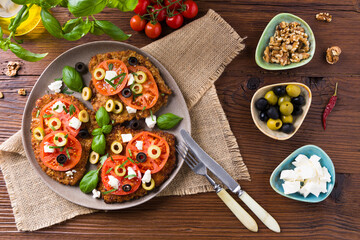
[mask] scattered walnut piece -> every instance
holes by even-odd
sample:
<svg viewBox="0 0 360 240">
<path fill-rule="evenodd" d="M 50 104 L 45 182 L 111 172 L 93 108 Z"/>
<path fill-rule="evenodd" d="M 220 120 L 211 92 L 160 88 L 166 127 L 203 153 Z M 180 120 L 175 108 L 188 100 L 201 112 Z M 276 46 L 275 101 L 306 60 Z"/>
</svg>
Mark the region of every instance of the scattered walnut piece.
<svg viewBox="0 0 360 240">
<path fill-rule="evenodd" d="M 26 90 L 24 89 L 19 89 L 18 92 L 18 94 L 22 96 L 26 96 Z"/>
<path fill-rule="evenodd" d="M 319 13 L 317 14 L 316 15 L 316 19 L 319 21 L 331 22 L 332 20 L 332 15 L 331 15 L 328 13 Z"/>
<path fill-rule="evenodd" d="M 341 54 L 341 50 L 338 46 L 335 46 L 328 48 L 326 52 L 326 61 L 330 64 L 336 64 L 334 63 L 338 62 L 340 54 Z"/>
<path fill-rule="evenodd" d="M 0 99 L 4 98 L 4 95 L 1 91 L 0 94 Z"/>
<path fill-rule="evenodd" d="M 310 52 L 310 43 L 308 40 L 308 36 L 305 32 L 304 28 L 298 22 L 294 22 L 288 23 L 283 21 L 277 26 L 275 31 L 274 36 L 270 37 L 269 44 L 265 49 L 263 58 L 265 62 L 271 63 L 275 63 L 280 64 L 283 66 L 293 63 L 299 62 L 310 57 L 309 50 Z"/>
<path fill-rule="evenodd" d="M 7 68 L 8 68 L 6 72 L 5 73 L 6 75 L 11 77 L 16 75 L 18 70 L 19 70 L 20 66 L 20 63 L 18 62 L 14 62 L 10 61 L 9 63 L 8 61 Z"/>
</svg>

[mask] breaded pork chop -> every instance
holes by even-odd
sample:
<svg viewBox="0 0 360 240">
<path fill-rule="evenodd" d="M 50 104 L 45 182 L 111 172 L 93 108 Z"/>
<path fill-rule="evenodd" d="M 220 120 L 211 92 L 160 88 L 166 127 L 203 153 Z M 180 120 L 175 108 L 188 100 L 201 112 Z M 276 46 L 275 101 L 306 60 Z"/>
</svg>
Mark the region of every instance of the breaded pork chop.
<svg viewBox="0 0 360 240">
<path fill-rule="evenodd" d="M 41 141 L 36 140 L 33 134 L 31 139 L 32 143 L 32 146 L 34 153 L 36 159 L 39 164 L 44 172 L 49 176 L 55 180 L 63 184 L 68 185 L 75 185 L 83 176 L 86 170 L 86 166 L 91 146 L 92 138 L 83 139 L 78 137 L 76 137 L 79 141 L 81 143 L 82 151 L 81 159 L 73 169 L 72 176 L 68 176 L 64 171 L 56 171 L 44 165 L 40 157 L 40 147 Z M 31 133 L 36 128 L 40 126 L 40 119 L 37 113 L 39 109 L 40 110 L 49 103 L 55 99 L 60 98 L 70 101 L 73 104 L 78 107 L 80 111 L 85 109 L 89 113 L 90 117 L 90 122 L 82 124 L 81 129 L 87 129 L 91 133 L 95 119 L 94 114 L 92 111 L 84 107 L 84 105 L 77 99 L 75 97 L 63 94 L 52 94 L 50 95 L 45 95 L 36 101 L 36 105 L 32 112 Z"/>
<path fill-rule="evenodd" d="M 175 140 L 175 136 L 169 133 L 160 131 L 151 132 L 165 139 L 169 146 L 170 150 L 169 158 L 163 168 L 158 172 L 151 175 L 155 182 L 155 187 L 159 187 L 169 176 L 175 167 L 176 165 Z M 126 143 L 123 143 L 121 136 L 121 134 L 126 134 L 130 133 L 134 136 L 143 130 L 134 130 L 119 126 L 115 126 L 111 133 L 106 136 L 107 147 L 107 151 L 111 157 L 113 154 L 110 149 L 110 144 L 115 140 L 119 142 L 123 145 L 123 150 L 120 155 L 126 155 L 125 151 L 126 147 Z M 133 193 L 126 195 L 115 195 L 110 193 L 106 195 L 102 194 L 102 197 L 106 203 L 115 203 L 127 201 L 140 198 L 148 193 L 141 185 L 138 190 Z M 107 191 L 103 184 L 100 180 L 97 189 L 103 193 L 103 192 Z"/>
<path fill-rule="evenodd" d="M 118 59 L 124 62 L 128 68 L 130 66 L 128 62 L 129 57 L 136 57 L 138 60 L 138 66 L 145 66 L 152 74 L 158 87 L 159 93 L 159 97 L 155 105 L 149 109 L 141 110 L 134 113 L 128 113 L 123 102 L 120 99 L 118 95 L 109 96 L 105 96 L 99 93 L 96 89 L 90 80 L 90 87 L 93 93 L 92 101 L 91 102 L 95 112 L 102 106 L 105 106 L 106 101 L 110 99 L 116 100 L 122 102 L 124 106 L 124 110 L 119 114 L 109 113 L 111 118 L 118 124 L 128 121 L 134 118 L 140 119 L 145 118 L 151 115 L 150 110 L 155 113 L 163 106 L 167 104 L 168 96 L 172 94 L 171 90 L 166 84 L 160 74 L 159 71 L 148 59 L 134 51 L 128 50 L 127 51 L 113 52 L 102 54 L 98 54 L 92 57 L 89 63 L 89 70 L 92 75 L 98 65 L 102 62 L 106 60 L 113 59 Z"/>
</svg>

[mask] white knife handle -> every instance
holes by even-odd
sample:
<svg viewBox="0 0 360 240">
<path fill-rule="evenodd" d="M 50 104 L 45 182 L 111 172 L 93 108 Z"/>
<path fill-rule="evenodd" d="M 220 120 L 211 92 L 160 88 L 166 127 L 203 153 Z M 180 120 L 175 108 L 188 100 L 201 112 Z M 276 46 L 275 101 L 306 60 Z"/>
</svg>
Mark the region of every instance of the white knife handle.
<svg viewBox="0 0 360 240">
<path fill-rule="evenodd" d="M 276 220 L 263 208 L 250 196 L 244 191 L 243 190 L 242 196 L 241 194 L 240 198 L 254 213 L 269 229 L 275 232 L 281 232 L 280 227 Z"/>
<path fill-rule="evenodd" d="M 258 231 L 258 226 L 254 219 L 239 205 L 225 189 L 221 189 L 217 194 L 219 197 L 228 207 L 239 220 L 245 227 L 251 231 L 256 232 Z"/>
</svg>

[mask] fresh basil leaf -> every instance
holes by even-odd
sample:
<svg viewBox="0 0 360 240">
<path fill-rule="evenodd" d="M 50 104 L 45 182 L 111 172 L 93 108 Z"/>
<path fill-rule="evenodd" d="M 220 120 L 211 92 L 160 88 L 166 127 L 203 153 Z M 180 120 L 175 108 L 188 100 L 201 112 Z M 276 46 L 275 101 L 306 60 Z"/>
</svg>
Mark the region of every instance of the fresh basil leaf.
<svg viewBox="0 0 360 240">
<path fill-rule="evenodd" d="M 105 134 L 109 134 L 112 130 L 112 125 L 105 125 L 103 126 L 102 127 L 102 132 Z"/>
<path fill-rule="evenodd" d="M 36 3 L 37 1 L 36 5 L 38 5 L 44 9 L 49 9 L 55 7 L 59 4 L 60 4 L 61 0 L 37 0 Z"/>
<path fill-rule="evenodd" d="M 68 1 L 69 0 L 62 0 L 59 4 L 59 6 L 64 7 L 66 7 L 67 9 Z"/>
<path fill-rule="evenodd" d="M 160 115 L 157 119 L 157 125 L 159 129 L 165 130 L 170 129 L 176 126 L 183 118 L 180 117 L 174 114 L 170 113 L 165 113 L 167 114 Z"/>
<path fill-rule="evenodd" d="M 69 0 L 67 5 L 70 12 L 76 17 L 87 16 L 99 13 L 100 12 L 105 8 L 107 0 L 91 0 L 93 1 L 87 0 Z"/>
<path fill-rule="evenodd" d="M 94 136 L 101 135 L 102 133 L 102 129 L 100 128 L 96 128 L 98 129 L 94 129 L 92 132 L 93 137 Z"/>
<path fill-rule="evenodd" d="M 106 142 L 104 134 L 100 134 L 102 135 L 98 135 L 93 138 L 92 144 L 91 146 L 92 150 L 100 154 L 101 155 L 105 154 L 106 144 Z"/>
<path fill-rule="evenodd" d="M 25 5 L 31 3 L 35 3 L 35 1 L 31 0 L 33 1 L 29 0 L 12 0 L 13 3 L 20 5 Z"/>
<path fill-rule="evenodd" d="M 104 34 L 104 32 L 98 25 L 97 26 L 93 20 L 91 23 L 91 26 L 90 33 L 96 35 L 100 35 Z"/>
<path fill-rule="evenodd" d="M 40 14 L 41 16 L 42 22 L 47 31 L 52 35 L 57 38 L 63 38 L 63 32 L 60 24 L 58 20 L 48 11 L 44 9 L 42 9 Z"/>
<path fill-rule="evenodd" d="M 119 41 L 123 41 L 128 39 L 131 35 L 126 34 L 118 27 L 114 24 L 108 21 L 104 20 L 95 20 L 95 24 L 99 27 L 100 27 L 103 32 L 108 35 L 115 40 Z"/>
<path fill-rule="evenodd" d="M 67 40 L 71 41 L 75 41 L 79 39 L 85 35 L 90 31 L 91 27 L 91 23 L 89 22 L 85 22 L 80 18 L 76 18 L 78 19 L 72 19 L 67 22 L 64 26 L 63 29 L 63 33 L 64 31 L 63 37 Z"/>
<path fill-rule="evenodd" d="M 83 81 L 80 74 L 75 70 L 75 68 L 69 66 L 65 66 L 62 71 L 62 75 L 63 81 L 70 90 L 76 91 L 81 93 L 83 86 Z"/>
<path fill-rule="evenodd" d="M 1 27 L 0 28 L 0 38 L 4 37 L 3 36 L 3 31 Z"/>
<path fill-rule="evenodd" d="M 109 124 L 110 120 L 109 114 L 108 113 L 104 107 L 102 107 L 104 106 L 100 107 L 98 111 L 96 113 L 96 120 L 99 126 L 102 127 Z"/>
<path fill-rule="evenodd" d="M 125 12 L 129 11 L 133 11 L 136 7 L 138 3 L 138 0 L 108 0 L 107 5 L 107 7 L 112 8 L 117 8 L 122 11 Z"/>
<path fill-rule="evenodd" d="M 81 191 L 85 193 L 89 193 L 94 189 L 95 189 L 98 183 L 99 178 L 98 177 L 98 170 L 92 170 L 87 173 L 86 173 L 80 182 L 79 186 Z"/>
<path fill-rule="evenodd" d="M 44 58 L 48 53 L 40 54 L 33 53 L 23 48 L 19 45 L 15 43 L 10 43 L 9 46 L 10 50 L 18 57 L 24 60 L 31 62 L 35 62 L 40 60 Z"/>
<path fill-rule="evenodd" d="M 71 117 L 74 113 L 75 113 L 76 109 L 74 105 L 72 103 L 69 107 L 69 112 Z"/>
<path fill-rule="evenodd" d="M 100 158 L 99 160 L 101 164 L 101 168 L 102 166 L 108 157 L 108 154 L 107 154 L 101 157 Z M 98 172 L 100 169 L 99 167 Z"/>
</svg>

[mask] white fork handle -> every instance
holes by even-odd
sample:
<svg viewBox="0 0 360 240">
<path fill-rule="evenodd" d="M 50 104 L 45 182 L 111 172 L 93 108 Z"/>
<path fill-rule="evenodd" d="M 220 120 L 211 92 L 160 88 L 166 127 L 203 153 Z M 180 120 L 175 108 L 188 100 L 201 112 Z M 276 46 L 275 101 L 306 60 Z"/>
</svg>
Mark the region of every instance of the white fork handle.
<svg viewBox="0 0 360 240">
<path fill-rule="evenodd" d="M 258 231 L 258 226 L 254 219 L 239 205 L 225 189 L 221 189 L 217 194 L 219 197 L 228 207 L 239 220 L 245 227 L 251 231 L 256 232 Z"/>
<path fill-rule="evenodd" d="M 242 196 L 241 194 L 240 198 L 254 213 L 269 229 L 275 232 L 281 232 L 280 227 L 276 220 L 263 208 L 250 196 L 244 191 L 243 190 Z"/>
</svg>

